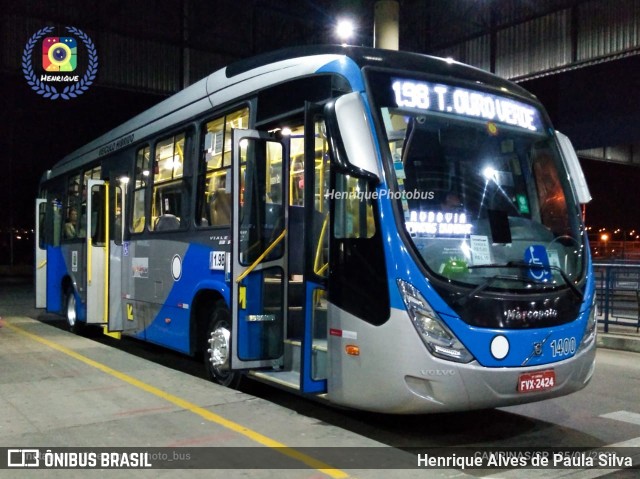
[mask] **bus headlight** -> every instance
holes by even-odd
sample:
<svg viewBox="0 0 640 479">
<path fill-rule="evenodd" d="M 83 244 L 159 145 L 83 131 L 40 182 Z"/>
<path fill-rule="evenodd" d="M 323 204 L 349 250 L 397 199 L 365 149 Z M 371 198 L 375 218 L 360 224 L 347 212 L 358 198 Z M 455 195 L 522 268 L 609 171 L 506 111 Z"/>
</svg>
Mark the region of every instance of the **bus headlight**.
<svg viewBox="0 0 640 479">
<path fill-rule="evenodd" d="M 397 282 L 401 295 L 409 315 L 419 335 L 431 354 L 439 358 L 463 363 L 467 363 L 473 360 L 473 356 L 468 351 L 438 316 L 421 294 L 414 286 L 398 278 Z"/>
<path fill-rule="evenodd" d="M 595 295 L 594 293 L 594 298 L 585 330 L 582 341 L 578 350 L 579 351 L 588 347 L 595 339 L 597 335 L 597 308 Z"/>
</svg>

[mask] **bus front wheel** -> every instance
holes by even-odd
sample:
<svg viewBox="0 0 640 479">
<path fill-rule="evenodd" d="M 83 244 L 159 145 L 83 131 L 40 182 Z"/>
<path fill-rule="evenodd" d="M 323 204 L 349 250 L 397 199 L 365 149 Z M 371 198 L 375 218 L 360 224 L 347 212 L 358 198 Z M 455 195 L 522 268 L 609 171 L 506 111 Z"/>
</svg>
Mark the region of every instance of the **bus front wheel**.
<svg viewBox="0 0 640 479">
<path fill-rule="evenodd" d="M 230 371 L 231 331 L 231 318 L 230 313 L 224 302 L 220 301 L 212 312 L 206 337 L 205 352 L 204 359 L 207 375 L 211 380 L 224 386 L 234 388 L 238 387 L 241 379 L 241 373 Z"/>
</svg>

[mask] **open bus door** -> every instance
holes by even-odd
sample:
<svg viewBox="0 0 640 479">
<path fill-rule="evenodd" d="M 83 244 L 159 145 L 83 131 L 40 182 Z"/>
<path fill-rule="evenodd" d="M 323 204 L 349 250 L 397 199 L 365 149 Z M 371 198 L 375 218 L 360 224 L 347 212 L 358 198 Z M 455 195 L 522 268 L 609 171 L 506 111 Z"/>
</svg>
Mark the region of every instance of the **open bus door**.
<svg viewBox="0 0 640 479">
<path fill-rule="evenodd" d="M 108 183 L 102 180 L 89 179 L 87 186 L 87 203 L 86 214 L 81 220 L 86 231 L 86 266 L 85 270 L 86 288 L 86 324 L 101 324 L 107 322 L 108 305 L 107 301 L 108 291 L 108 257 L 109 253 L 108 230 L 108 212 L 107 189 Z"/>
<path fill-rule="evenodd" d="M 122 226 L 119 220 L 124 212 L 124 190 L 120 185 L 110 186 L 109 181 L 90 179 L 87 185 L 87 204 L 86 215 L 82 220 L 86 233 L 86 320 L 87 324 L 104 324 L 104 333 L 120 339 L 120 331 L 124 330 L 121 311 L 120 292 L 122 241 Z"/>
<path fill-rule="evenodd" d="M 108 218 L 110 243 L 109 247 L 108 278 L 109 283 L 108 292 L 108 324 L 104 334 L 120 338 L 119 332 L 136 329 L 137 325 L 133 316 L 133 307 L 130 303 L 126 305 L 126 311 L 123 311 L 123 273 L 125 257 L 129 255 L 129 244 L 125 234 L 126 202 L 126 193 L 129 176 L 125 173 L 111 175 L 117 179 L 108 187 L 110 204 Z"/>
<path fill-rule="evenodd" d="M 231 266 L 231 304 L 232 326 L 231 369 L 270 368 L 277 369 L 282 364 L 284 349 L 284 329 L 287 319 L 287 283 L 288 279 L 287 260 L 288 190 L 287 186 L 289 155 L 289 138 L 278 140 L 268 133 L 251 130 L 234 130 L 232 171 L 233 189 Z"/>
<path fill-rule="evenodd" d="M 329 180 L 329 156 L 321 105 L 308 105 L 304 133 L 305 150 L 304 187 L 303 207 L 290 205 L 289 138 L 275 139 L 271 134 L 250 130 L 234 130 L 233 180 L 234 210 L 232 222 L 231 297 L 232 330 L 231 351 L 231 369 L 270 368 L 259 375 L 299 389 L 302 393 L 326 393 L 327 325 L 326 280 L 328 273 L 329 200 L 325 193 Z M 291 351 L 291 368 L 284 364 L 285 340 L 300 352 Z"/>
<path fill-rule="evenodd" d="M 35 308 L 46 308 L 47 292 L 46 288 L 47 282 L 47 246 L 44 240 L 45 234 L 45 224 L 47 201 L 46 199 L 36 199 L 35 212 L 35 270 L 34 276 L 35 284 Z"/>
<path fill-rule="evenodd" d="M 329 200 L 326 194 L 330 180 L 330 162 L 328 152 L 328 142 L 323 114 L 324 104 L 308 104 L 305 109 L 305 126 L 304 135 L 305 139 L 304 206 L 304 245 L 303 249 L 304 281 L 303 312 L 304 318 L 300 360 L 300 391 L 307 393 L 323 393 L 327 391 L 326 369 L 328 352 L 327 329 L 327 294 L 329 227 Z"/>
</svg>

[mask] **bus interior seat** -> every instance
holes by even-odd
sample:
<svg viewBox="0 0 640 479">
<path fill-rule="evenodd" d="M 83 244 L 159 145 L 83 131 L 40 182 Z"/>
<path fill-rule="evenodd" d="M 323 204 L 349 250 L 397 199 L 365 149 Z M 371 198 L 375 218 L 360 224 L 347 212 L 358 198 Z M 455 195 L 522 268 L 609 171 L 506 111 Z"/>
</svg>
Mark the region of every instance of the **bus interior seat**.
<svg viewBox="0 0 640 479">
<path fill-rule="evenodd" d="M 132 228 L 134 233 L 139 233 L 144 231 L 145 223 L 145 216 L 141 216 L 139 217 L 134 219 Z"/>
<path fill-rule="evenodd" d="M 216 226 L 221 225 L 230 225 L 230 219 L 231 205 L 230 194 L 224 189 L 218 189 L 213 197 L 210 201 L 210 212 L 211 224 Z"/>
<path fill-rule="evenodd" d="M 165 214 L 161 216 L 156 220 L 155 231 L 166 231 L 175 230 L 180 228 L 180 220 L 175 215 L 169 214 Z"/>
</svg>

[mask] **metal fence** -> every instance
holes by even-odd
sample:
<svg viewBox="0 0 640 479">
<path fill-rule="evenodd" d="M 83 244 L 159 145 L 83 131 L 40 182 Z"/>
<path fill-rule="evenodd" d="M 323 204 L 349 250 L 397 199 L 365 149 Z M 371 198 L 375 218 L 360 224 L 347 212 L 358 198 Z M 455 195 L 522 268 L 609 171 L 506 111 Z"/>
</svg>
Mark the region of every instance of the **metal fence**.
<svg viewBox="0 0 640 479">
<path fill-rule="evenodd" d="M 604 332 L 609 332 L 609 326 L 635 327 L 637 333 L 640 328 L 640 263 L 624 263 L 594 263 L 594 270 L 596 286 L 598 318 L 599 322 L 604 324 Z"/>
</svg>

